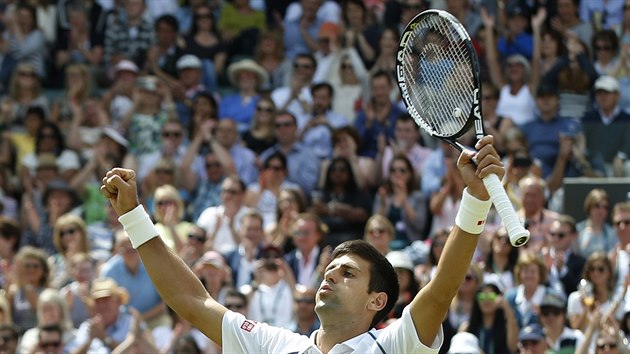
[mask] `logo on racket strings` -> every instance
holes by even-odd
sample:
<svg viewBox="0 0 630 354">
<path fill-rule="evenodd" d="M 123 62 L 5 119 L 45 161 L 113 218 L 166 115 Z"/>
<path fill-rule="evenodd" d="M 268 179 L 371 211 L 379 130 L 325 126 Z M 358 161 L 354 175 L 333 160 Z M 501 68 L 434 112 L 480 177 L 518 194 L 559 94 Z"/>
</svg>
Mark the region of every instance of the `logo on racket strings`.
<svg viewBox="0 0 630 354">
<path fill-rule="evenodd" d="M 473 114 L 475 118 L 474 123 L 477 139 L 479 139 L 485 135 L 484 130 L 483 123 L 480 110 L 479 88 L 475 88 L 473 92 Z"/>
</svg>

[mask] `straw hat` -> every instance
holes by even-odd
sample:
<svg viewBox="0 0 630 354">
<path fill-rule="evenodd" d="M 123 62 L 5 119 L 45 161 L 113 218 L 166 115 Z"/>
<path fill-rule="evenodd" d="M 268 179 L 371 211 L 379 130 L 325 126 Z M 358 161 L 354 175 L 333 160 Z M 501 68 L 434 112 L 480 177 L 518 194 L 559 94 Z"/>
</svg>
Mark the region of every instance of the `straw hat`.
<svg viewBox="0 0 630 354">
<path fill-rule="evenodd" d="M 119 287 L 117 283 L 113 279 L 109 278 L 103 278 L 94 280 L 91 291 L 91 298 L 94 300 L 111 296 L 118 295 L 122 304 L 127 304 L 129 299 L 129 295 L 126 289 Z"/>
<path fill-rule="evenodd" d="M 257 63 L 253 60 L 249 59 L 244 59 L 230 65 L 228 68 L 228 77 L 230 82 L 232 86 L 236 86 L 236 79 L 239 72 L 244 71 L 248 71 L 252 72 L 256 74 L 258 78 L 258 86 L 259 86 L 266 82 L 268 76 L 264 68 Z"/>
</svg>

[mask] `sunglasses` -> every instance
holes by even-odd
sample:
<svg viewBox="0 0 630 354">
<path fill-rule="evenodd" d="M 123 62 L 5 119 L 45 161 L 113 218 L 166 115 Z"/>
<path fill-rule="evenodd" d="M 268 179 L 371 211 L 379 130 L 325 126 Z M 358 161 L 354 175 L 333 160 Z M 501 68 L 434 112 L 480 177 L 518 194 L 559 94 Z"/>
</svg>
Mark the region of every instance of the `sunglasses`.
<svg viewBox="0 0 630 354">
<path fill-rule="evenodd" d="M 393 167 L 389 169 L 390 173 L 408 173 L 408 170 L 405 168 L 393 168 Z"/>
<path fill-rule="evenodd" d="M 597 349 L 603 350 L 607 350 L 616 349 L 618 345 L 614 342 L 609 342 L 611 343 L 606 343 L 598 344 L 596 345 Z"/>
<path fill-rule="evenodd" d="M 169 131 L 166 131 L 162 132 L 162 137 L 167 138 L 178 138 L 182 136 L 182 132 Z"/>
<path fill-rule="evenodd" d="M 61 230 L 60 232 L 60 236 L 63 237 L 67 235 L 71 235 L 78 231 L 78 229 L 76 228 L 69 228 L 71 229 Z"/>
<path fill-rule="evenodd" d="M 311 69 L 314 67 L 310 64 L 304 64 L 296 63 L 293 65 L 294 69 Z"/>
<path fill-rule="evenodd" d="M 227 302 L 224 306 L 228 309 L 232 310 L 233 309 L 241 309 L 245 307 L 245 305 L 243 304 L 227 304 Z"/>
<path fill-rule="evenodd" d="M 273 111 L 274 111 L 272 107 L 267 107 L 257 106 L 256 109 L 256 111 L 260 112 L 273 113 Z"/>
<path fill-rule="evenodd" d="M 212 162 L 210 163 L 206 163 L 205 166 L 207 168 L 218 168 L 222 166 L 219 162 Z"/>
<path fill-rule="evenodd" d="M 199 19 L 208 19 L 212 18 L 211 14 L 209 13 L 198 13 L 194 15 Z"/>
<path fill-rule="evenodd" d="M 623 225 L 624 227 L 628 227 L 626 226 L 630 225 L 630 220 L 620 220 L 615 222 L 615 226 L 620 227 Z"/>
<path fill-rule="evenodd" d="M 606 272 L 607 268 L 603 266 L 593 266 L 588 268 L 588 272 L 597 272 L 602 273 Z"/>
<path fill-rule="evenodd" d="M 611 51 L 612 49 L 612 47 L 610 46 L 596 46 L 593 48 L 597 51 Z"/>
<path fill-rule="evenodd" d="M 10 335 L 5 335 L 7 336 L 0 336 L 0 338 L 2 341 L 4 343 L 15 340 L 18 338 Z"/>
<path fill-rule="evenodd" d="M 336 166 L 332 168 L 331 167 L 331 172 L 338 172 L 343 173 L 348 172 L 348 169 L 346 167 L 342 166 Z"/>
<path fill-rule="evenodd" d="M 353 68 L 352 64 L 348 63 L 344 63 L 341 65 L 341 69 L 345 70 L 346 69 L 351 69 Z"/>
<path fill-rule="evenodd" d="M 594 205 L 594 208 L 603 209 L 609 210 L 607 209 L 609 209 L 609 205 L 607 204 L 599 204 L 599 203 Z"/>
<path fill-rule="evenodd" d="M 550 236 L 554 238 L 557 237 L 560 239 L 563 239 L 566 235 L 566 233 L 562 232 L 549 232 Z"/>
<path fill-rule="evenodd" d="M 274 171 L 283 171 L 284 169 L 284 167 L 283 166 L 275 165 L 270 165 L 266 167 L 266 169 L 270 169 Z"/>
<path fill-rule="evenodd" d="M 188 234 L 188 238 L 199 242 L 201 243 L 205 243 L 206 239 L 206 237 L 201 235 L 193 234 Z"/>
<path fill-rule="evenodd" d="M 232 195 L 235 195 L 241 193 L 241 191 L 234 189 L 224 188 L 226 189 L 222 189 L 221 192 L 224 193 Z"/>
<path fill-rule="evenodd" d="M 374 228 L 369 230 L 369 233 L 376 234 L 382 234 L 386 232 L 385 229 L 381 228 Z"/>
<path fill-rule="evenodd" d="M 479 292 L 476 297 L 478 301 L 495 301 L 497 297 L 497 294 L 493 292 Z"/>
<path fill-rule="evenodd" d="M 293 126 L 295 124 L 292 122 L 279 122 L 274 124 L 276 128 L 281 128 Z"/>
<path fill-rule="evenodd" d="M 156 205 L 159 206 L 163 206 L 168 205 L 175 204 L 175 202 L 171 200 L 164 200 L 156 202 Z"/>
<path fill-rule="evenodd" d="M 542 317 L 547 317 L 551 316 L 556 317 L 561 315 L 563 311 L 561 309 L 553 308 L 551 309 L 541 309 L 540 313 Z"/>
<path fill-rule="evenodd" d="M 524 347 L 524 348 L 538 345 L 540 342 L 540 340 L 524 340 L 520 342 L 521 346 Z"/>
<path fill-rule="evenodd" d="M 61 341 L 42 342 L 40 340 L 39 345 L 39 347 L 44 348 L 57 348 L 61 346 Z"/>
<path fill-rule="evenodd" d="M 172 174 L 174 171 L 170 169 L 156 169 L 155 172 L 157 174 Z"/>
<path fill-rule="evenodd" d="M 294 301 L 299 304 L 314 304 L 315 302 L 315 300 L 310 298 L 295 298 Z"/>
</svg>

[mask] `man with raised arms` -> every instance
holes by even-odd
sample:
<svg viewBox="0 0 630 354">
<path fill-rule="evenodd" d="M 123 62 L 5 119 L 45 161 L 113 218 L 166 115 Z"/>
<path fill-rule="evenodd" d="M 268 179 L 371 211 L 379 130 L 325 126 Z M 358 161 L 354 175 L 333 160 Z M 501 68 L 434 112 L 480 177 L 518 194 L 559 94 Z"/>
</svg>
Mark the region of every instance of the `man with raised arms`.
<svg viewBox="0 0 630 354">
<path fill-rule="evenodd" d="M 316 311 L 322 326 L 309 337 L 249 320 L 240 314 L 228 310 L 209 295 L 200 282 L 181 259 L 162 241 L 145 211 L 138 201 L 134 171 L 116 168 L 107 173 L 103 180 L 102 192 L 111 202 L 150 276 L 165 302 L 180 315 L 222 347 L 225 353 L 437 353 L 443 341 L 441 323 L 447 313 L 450 304 L 465 276 L 491 204 L 481 178 L 493 172 L 502 178 L 505 172 L 498 155 L 492 144 L 493 138 L 487 135 L 476 144 L 477 152 L 465 151 L 460 155 L 457 165 L 467 185 L 456 220 L 456 226 L 449 237 L 433 280 L 421 290 L 404 311 L 402 317 L 383 329 L 375 331 L 374 327 L 390 311 L 398 297 L 398 286 L 394 270 L 390 263 L 373 248 L 363 241 L 349 241 L 337 247 L 325 271 L 324 278 L 316 294 Z M 475 153 L 478 165 L 471 163 Z"/>
</svg>

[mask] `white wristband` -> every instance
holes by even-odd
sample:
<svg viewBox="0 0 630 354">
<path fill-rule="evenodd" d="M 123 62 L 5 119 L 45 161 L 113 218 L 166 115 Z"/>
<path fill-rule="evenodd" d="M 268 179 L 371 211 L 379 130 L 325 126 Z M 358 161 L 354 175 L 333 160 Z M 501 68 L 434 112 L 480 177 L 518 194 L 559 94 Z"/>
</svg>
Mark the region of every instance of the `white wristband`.
<svg viewBox="0 0 630 354">
<path fill-rule="evenodd" d="M 479 234 L 483 231 L 488 213 L 492 204 L 491 200 L 483 201 L 478 199 L 470 194 L 466 187 L 463 192 L 462 199 L 460 205 L 460 207 L 455 219 L 455 224 L 464 231 L 471 234 Z"/>
<path fill-rule="evenodd" d="M 143 244 L 153 238 L 159 236 L 157 229 L 144 209 L 141 204 L 137 206 L 137 207 L 121 216 L 118 219 L 127 233 L 131 241 L 133 248 L 136 249 Z"/>
</svg>

